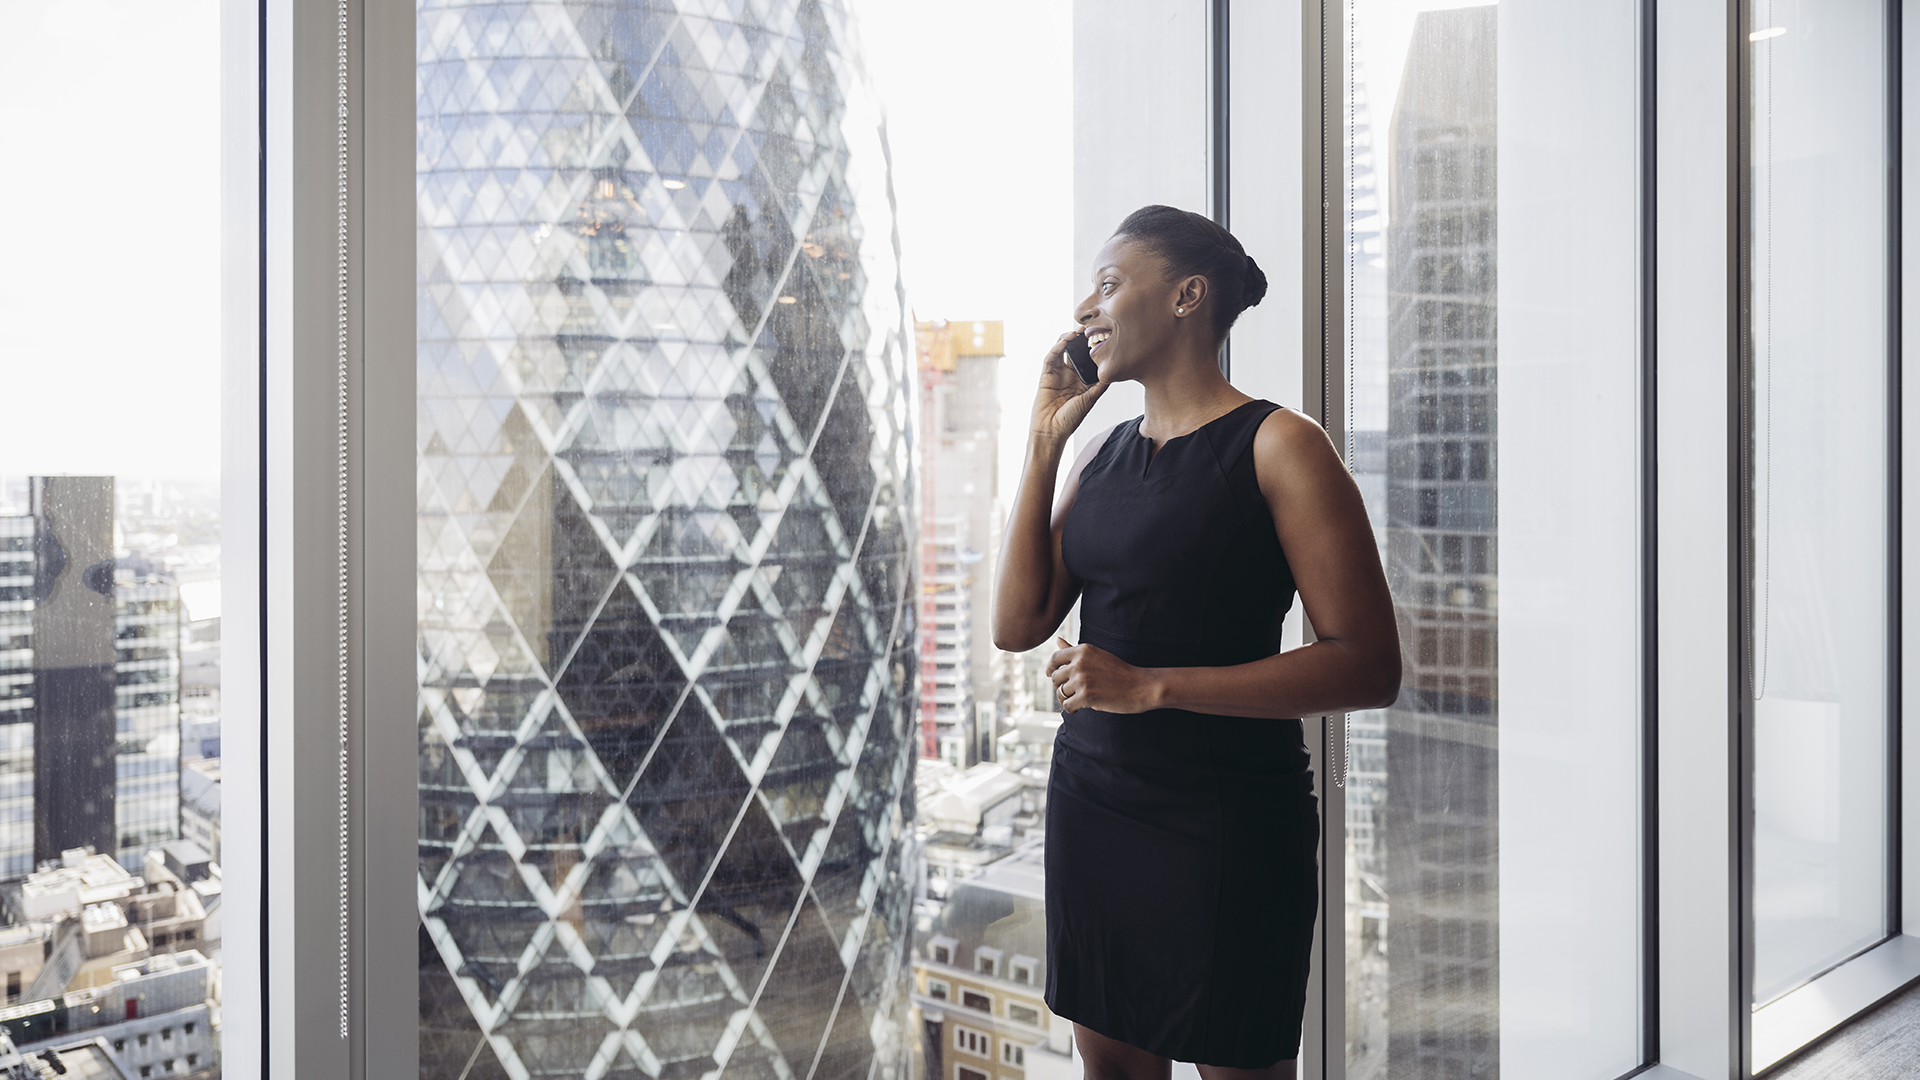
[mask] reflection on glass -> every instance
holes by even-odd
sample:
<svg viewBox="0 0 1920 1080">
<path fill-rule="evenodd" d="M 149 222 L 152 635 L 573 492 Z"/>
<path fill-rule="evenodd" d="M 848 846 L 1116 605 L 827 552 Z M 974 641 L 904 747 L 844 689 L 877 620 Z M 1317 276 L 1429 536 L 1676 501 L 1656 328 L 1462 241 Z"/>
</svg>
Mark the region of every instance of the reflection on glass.
<svg viewBox="0 0 1920 1080">
<path fill-rule="evenodd" d="M 884 145 L 841 4 L 738 8 L 628 2 L 529 8 L 437 1 L 419 6 L 419 248 L 420 1050 L 423 1077 L 835 1077 L 895 1076 L 903 1063 L 912 766 L 918 731 L 908 419 L 912 363 L 902 315 Z"/>
<path fill-rule="evenodd" d="M 1886 860 L 1889 607 L 1886 285 L 1884 13 L 1881 3 L 1823 1 L 1796 5 L 1755 4 L 1751 29 L 1751 263 L 1753 692 L 1755 697 L 1754 1004 L 1764 1004 L 1882 938 L 1887 933 Z"/>
<path fill-rule="evenodd" d="M 1346 805 L 1347 1076 L 1357 1079 L 1519 1075 L 1616 1076 L 1638 1064 L 1638 614 L 1636 137 L 1637 28 L 1632 4 L 1608 3 L 1578 13 L 1516 2 L 1470 8 L 1407 0 L 1353 0 L 1346 14 L 1346 280 L 1351 464 L 1376 525 L 1402 636 L 1403 691 L 1392 708 L 1353 714 Z"/>
</svg>

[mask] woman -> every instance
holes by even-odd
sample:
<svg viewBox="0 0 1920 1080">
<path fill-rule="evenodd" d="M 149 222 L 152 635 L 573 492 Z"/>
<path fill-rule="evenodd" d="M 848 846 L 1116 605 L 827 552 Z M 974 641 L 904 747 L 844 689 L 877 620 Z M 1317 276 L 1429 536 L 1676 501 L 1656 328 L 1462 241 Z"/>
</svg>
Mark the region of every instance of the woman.
<svg viewBox="0 0 1920 1080">
<path fill-rule="evenodd" d="M 1265 277 L 1230 233 L 1198 214 L 1152 205 L 1130 215 L 1094 260 L 1093 290 L 1075 312 L 1079 326 L 1047 352 L 1032 415 L 1028 455 L 1002 552 L 994 615 L 995 645 L 1018 652 L 1042 645 L 1080 599 L 1081 642 L 1054 652 L 1047 668 L 1064 714 L 1049 784 L 1046 857 L 1047 1003 L 1072 1022 L 1088 1080 L 1167 1078 L 1173 1060 L 1194 1061 L 1205 1078 L 1294 1078 L 1316 904 L 1317 815 L 1300 717 L 1386 706 L 1398 693 L 1400 657 L 1390 599 L 1360 495 L 1324 432 L 1304 415 L 1240 393 L 1220 373 L 1216 358 L 1232 322 L 1266 292 Z M 1146 414 L 1088 438 L 1054 504 L 1063 447 L 1107 387 L 1120 379 L 1143 384 Z M 1281 626 L 1297 587 L 1316 640 L 1281 654 Z M 1086 336 L 1100 380 L 1085 386 L 1062 354 L 1071 337 Z"/>
</svg>

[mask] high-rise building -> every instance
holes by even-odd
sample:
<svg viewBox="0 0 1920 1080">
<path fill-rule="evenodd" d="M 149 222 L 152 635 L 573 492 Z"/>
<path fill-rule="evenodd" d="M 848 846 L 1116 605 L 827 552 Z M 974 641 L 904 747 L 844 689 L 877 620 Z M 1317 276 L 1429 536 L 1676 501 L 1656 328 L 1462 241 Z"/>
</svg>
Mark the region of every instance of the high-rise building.
<svg viewBox="0 0 1920 1080">
<path fill-rule="evenodd" d="M 912 356 L 898 270 L 884 132 L 864 85 L 852 25 L 841 2 L 730 7 L 669 0 L 572 5 L 422 4 L 419 17 L 419 127 L 420 1049 L 422 1077 L 703 1077 L 897 1077 L 903 1046 L 917 699 L 915 495 L 911 473 Z"/>
<path fill-rule="evenodd" d="M 74 848 L 90 847 L 137 869 L 149 850 L 178 837 L 180 635 L 178 590 L 162 568 L 115 560 L 115 481 L 109 477 L 33 477 L 26 514 L 0 517 L 0 723 L 0 877 L 16 878 Z"/>
<path fill-rule="evenodd" d="M 34 521 L 25 498 L 6 504 L 7 513 L 0 516 L 0 879 L 19 878 L 34 868 L 33 800 L 34 796 L 33 722 L 34 676 L 33 667 Z"/>
<path fill-rule="evenodd" d="M 989 629 L 999 509 L 997 499 L 999 406 L 996 374 L 1004 352 L 1004 324 L 998 321 L 916 322 L 922 424 L 921 649 L 921 754 L 963 767 L 991 759 L 1000 716 L 1001 682 Z"/>
<path fill-rule="evenodd" d="M 1495 407 L 1496 395 L 1496 9 L 1490 6 L 1418 14 L 1389 132 L 1391 168 L 1388 260 L 1387 569 L 1402 635 L 1405 670 L 1400 698 L 1386 714 L 1386 797 L 1380 820 L 1388 897 L 1388 1075 L 1395 1078 L 1490 1077 L 1498 1073 L 1497 626 Z"/>
<path fill-rule="evenodd" d="M 31 622 L 34 789 L 34 863 L 57 859 L 65 850 L 89 846 L 103 854 L 117 851 L 114 789 L 116 781 L 116 660 L 114 554 L 114 485 L 111 477 L 36 477 L 32 482 L 31 509 L 34 551 Z"/>
<path fill-rule="evenodd" d="M 139 867 L 148 852 L 180 837 L 181 725 L 180 707 L 181 615 L 178 586 L 162 571 L 137 567 L 116 571 L 114 628 L 115 666 L 116 783 L 114 809 L 116 838 L 114 852 L 124 866 Z"/>
</svg>

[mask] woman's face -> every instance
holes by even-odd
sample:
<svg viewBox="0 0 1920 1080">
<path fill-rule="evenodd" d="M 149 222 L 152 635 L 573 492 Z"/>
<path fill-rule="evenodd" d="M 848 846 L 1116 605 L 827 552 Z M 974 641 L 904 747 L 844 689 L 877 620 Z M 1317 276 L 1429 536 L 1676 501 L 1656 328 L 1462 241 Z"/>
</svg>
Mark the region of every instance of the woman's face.
<svg viewBox="0 0 1920 1080">
<path fill-rule="evenodd" d="M 1178 326 L 1179 282 L 1167 278 L 1164 264 L 1153 251 L 1125 236 L 1115 236 L 1094 256 L 1093 290 L 1074 312 L 1092 347 L 1092 356 L 1105 383 L 1138 378 L 1152 365 L 1170 355 L 1169 346 Z"/>
</svg>

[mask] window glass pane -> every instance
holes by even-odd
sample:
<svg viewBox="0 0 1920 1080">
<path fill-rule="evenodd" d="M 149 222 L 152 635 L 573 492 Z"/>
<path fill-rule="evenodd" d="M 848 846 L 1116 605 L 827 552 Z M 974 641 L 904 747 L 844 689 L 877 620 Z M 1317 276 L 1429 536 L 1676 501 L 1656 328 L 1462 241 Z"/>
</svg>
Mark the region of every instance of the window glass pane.
<svg viewBox="0 0 1920 1080">
<path fill-rule="evenodd" d="M 890 1075 L 904 1056 L 912 837 L 905 798 L 918 741 L 914 511 L 908 426 L 914 391 L 883 132 L 843 5 L 578 4 L 523 6 L 424 0 L 418 9 L 419 413 L 421 1059 L 424 1076 L 701 1076 L 723 1066 L 737 1077 Z"/>
<path fill-rule="evenodd" d="M 1888 524 L 1888 379 L 1884 8 L 1879 2 L 1756 3 L 1750 28 L 1751 74 L 1751 522 L 1753 692 L 1755 697 L 1754 1004 L 1764 1004 L 1882 938 L 1887 931 Z"/>
<path fill-rule="evenodd" d="M 1347 10 L 1347 326 L 1352 465 L 1372 515 L 1396 603 L 1406 665 L 1402 694 L 1391 709 L 1354 714 L 1346 795 L 1347 1072 L 1349 1077 L 1617 1076 L 1639 1064 L 1640 828 L 1638 86 L 1640 55 L 1636 5 L 1620 0 L 1577 8 L 1523 1 L 1476 7 L 1402 0 L 1353 0 Z"/>
<path fill-rule="evenodd" d="M 0 947 L 5 1037 L 31 1055 L 58 1048 L 66 1069 L 104 1075 L 177 1060 L 182 1075 L 216 1059 L 221 841 L 220 80 L 218 5 L 208 0 L 161 6 L 97 0 L 25 0 L 0 7 L 0 123 L 16 153 L 0 174 L 0 203 L 15 209 L 0 270 L 0 401 L 0 697 Z M 164 122 L 115 122 L 131 100 L 165 100 Z M 138 1049 L 165 1033 L 163 1056 Z"/>
</svg>

